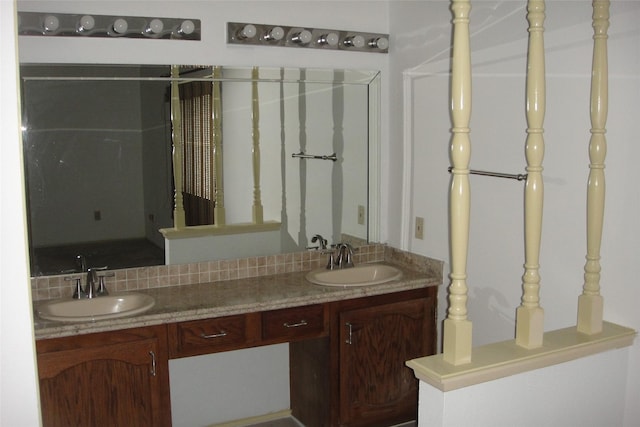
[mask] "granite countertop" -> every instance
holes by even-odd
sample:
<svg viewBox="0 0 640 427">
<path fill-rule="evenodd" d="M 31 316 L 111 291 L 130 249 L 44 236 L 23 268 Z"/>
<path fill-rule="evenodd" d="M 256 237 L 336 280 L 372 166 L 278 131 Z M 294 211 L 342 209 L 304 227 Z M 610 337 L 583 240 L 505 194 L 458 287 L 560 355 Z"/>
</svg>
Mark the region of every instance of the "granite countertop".
<svg viewBox="0 0 640 427">
<path fill-rule="evenodd" d="M 52 338 L 82 334 L 116 330 L 239 314 L 314 304 L 396 292 L 424 287 L 441 285 L 442 278 L 426 273 L 417 271 L 395 263 L 385 263 L 393 265 L 403 271 L 403 278 L 378 285 L 350 287 L 336 287 L 315 285 L 307 281 L 304 276 L 308 272 L 298 272 L 208 283 L 155 288 L 135 291 L 153 296 L 156 302 L 151 309 L 139 315 L 120 318 L 94 321 L 70 322 L 58 322 L 41 319 L 37 313 L 37 307 L 47 301 L 34 302 L 34 325 L 36 339 Z"/>
</svg>

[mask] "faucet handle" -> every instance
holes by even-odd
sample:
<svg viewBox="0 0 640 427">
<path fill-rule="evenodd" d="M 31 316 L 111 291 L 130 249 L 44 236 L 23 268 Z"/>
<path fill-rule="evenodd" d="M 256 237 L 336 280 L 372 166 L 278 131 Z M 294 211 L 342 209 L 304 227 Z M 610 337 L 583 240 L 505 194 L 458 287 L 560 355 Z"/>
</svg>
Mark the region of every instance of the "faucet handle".
<svg viewBox="0 0 640 427">
<path fill-rule="evenodd" d="M 98 288 L 96 291 L 96 296 L 105 296 L 109 294 L 109 293 L 106 288 L 105 283 L 105 277 L 111 277 L 115 276 L 115 273 L 111 273 L 103 274 L 98 276 L 99 281 Z"/>
<path fill-rule="evenodd" d="M 327 264 L 326 269 L 331 270 L 335 269 L 336 265 L 336 259 L 333 251 L 328 251 L 324 253 L 328 253 L 329 256 Z"/>
<path fill-rule="evenodd" d="M 74 292 L 72 298 L 75 299 L 82 299 L 86 297 L 86 295 L 83 289 L 82 288 L 81 282 L 81 278 L 77 277 L 69 276 L 64 278 L 65 281 L 69 281 L 74 280 L 76 281 L 75 286 Z"/>
</svg>

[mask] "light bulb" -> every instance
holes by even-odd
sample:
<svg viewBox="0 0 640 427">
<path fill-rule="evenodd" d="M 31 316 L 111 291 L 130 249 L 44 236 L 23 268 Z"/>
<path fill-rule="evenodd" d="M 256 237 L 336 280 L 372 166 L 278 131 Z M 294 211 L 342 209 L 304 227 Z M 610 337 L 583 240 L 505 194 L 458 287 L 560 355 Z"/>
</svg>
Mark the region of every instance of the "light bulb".
<svg viewBox="0 0 640 427">
<path fill-rule="evenodd" d="M 359 35 L 355 35 L 355 36 L 348 37 L 344 42 L 345 45 L 351 47 L 360 48 L 364 47 L 365 43 L 365 40 L 363 36 Z"/>
<path fill-rule="evenodd" d="M 295 43 L 304 45 L 309 43 L 311 41 L 312 35 L 310 31 L 306 30 L 300 30 L 302 31 L 296 33 L 292 36 L 291 41 Z"/>
<path fill-rule="evenodd" d="M 282 39 L 284 37 L 285 33 L 283 28 L 279 26 L 278 26 L 271 28 L 264 37 L 265 40 L 271 40 L 278 41 Z"/>
<path fill-rule="evenodd" d="M 59 20 L 56 16 L 52 15 L 48 15 L 44 18 L 43 25 L 43 29 L 47 32 L 55 32 L 59 27 Z"/>
<path fill-rule="evenodd" d="M 78 25 L 77 31 L 81 33 L 84 32 L 92 30 L 95 26 L 95 19 L 90 15 L 85 15 L 80 18 Z"/>
<path fill-rule="evenodd" d="M 257 30 L 255 26 L 251 24 L 246 24 L 239 30 L 237 35 L 239 39 L 246 39 L 253 38 L 257 34 Z"/>
<path fill-rule="evenodd" d="M 178 32 L 185 35 L 188 35 L 193 33 L 195 29 L 195 26 L 192 20 L 186 20 L 182 22 Z"/>
<path fill-rule="evenodd" d="M 159 19 L 155 19 L 151 20 L 146 30 L 146 32 L 156 34 L 160 33 L 163 31 L 164 27 L 163 21 Z"/>
<path fill-rule="evenodd" d="M 387 49 L 389 46 L 389 40 L 385 37 L 379 37 L 377 38 L 371 39 L 369 42 L 369 46 L 373 48 L 377 48 L 383 50 Z"/>
<path fill-rule="evenodd" d="M 336 33 L 332 32 L 329 33 L 321 36 L 318 40 L 318 44 L 331 46 L 333 47 L 337 45 L 339 41 L 339 37 Z"/>
<path fill-rule="evenodd" d="M 128 24 L 126 20 L 122 18 L 119 18 L 114 22 L 113 27 L 114 32 L 119 33 L 117 34 L 122 34 L 126 32 L 128 28 Z"/>
</svg>

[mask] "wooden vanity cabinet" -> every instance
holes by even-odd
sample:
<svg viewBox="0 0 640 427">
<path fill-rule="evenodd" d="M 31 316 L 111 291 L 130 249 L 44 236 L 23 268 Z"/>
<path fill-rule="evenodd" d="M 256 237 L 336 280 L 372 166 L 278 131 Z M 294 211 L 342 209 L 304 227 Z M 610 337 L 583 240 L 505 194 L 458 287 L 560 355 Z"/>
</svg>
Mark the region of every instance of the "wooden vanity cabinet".
<svg viewBox="0 0 640 427">
<path fill-rule="evenodd" d="M 290 397 L 292 413 L 307 427 L 384 427 L 416 419 L 418 383 L 405 361 L 418 357 L 433 354 L 435 350 L 435 315 L 437 286 L 333 302 L 124 330 L 41 340 L 36 341 L 43 426 L 114 426 L 159 427 L 171 425 L 168 359 L 206 354 L 289 341 L 290 357 Z"/>
<path fill-rule="evenodd" d="M 362 427 L 388 426 L 417 419 L 418 382 L 413 373 L 405 364 L 407 360 L 435 353 L 435 317 L 437 286 L 396 293 L 331 303 L 331 331 L 329 340 L 311 340 L 290 344 L 291 394 L 291 406 L 293 414 L 307 427 L 329 427 L 339 426 Z"/>
<path fill-rule="evenodd" d="M 44 426 L 171 426 L 168 364 L 165 326 L 159 326 L 40 340 L 36 342 L 42 417 Z"/>
</svg>

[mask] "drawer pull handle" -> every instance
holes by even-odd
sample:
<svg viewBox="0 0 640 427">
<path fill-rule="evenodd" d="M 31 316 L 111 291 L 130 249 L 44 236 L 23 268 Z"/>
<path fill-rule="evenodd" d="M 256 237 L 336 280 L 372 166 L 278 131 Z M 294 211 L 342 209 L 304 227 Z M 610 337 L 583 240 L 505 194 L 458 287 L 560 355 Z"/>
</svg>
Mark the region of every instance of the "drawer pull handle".
<svg viewBox="0 0 640 427">
<path fill-rule="evenodd" d="M 346 344 L 351 345 L 353 344 L 353 326 L 351 323 L 347 322 L 346 321 L 345 325 L 348 329 L 348 336 L 345 341 Z"/>
<path fill-rule="evenodd" d="M 308 324 L 306 320 L 301 320 L 300 322 L 291 324 L 287 322 L 286 322 L 282 325 L 287 328 L 294 328 L 298 327 L 305 326 Z"/>
<path fill-rule="evenodd" d="M 157 373 L 156 368 L 156 356 L 154 352 L 153 351 L 149 351 L 149 354 L 151 358 L 151 365 L 150 374 L 155 377 Z"/>
<path fill-rule="evenodd" d="M 223 330 L 219 331 L 221 332 L 215 334 L 211 334 L 207 335 L 208 334 L 201 333 L 201 338 L 206 339 L 212 339 L 216 338 L 225 337 L 227 334 L 227 332 Z"/>
</svg>

